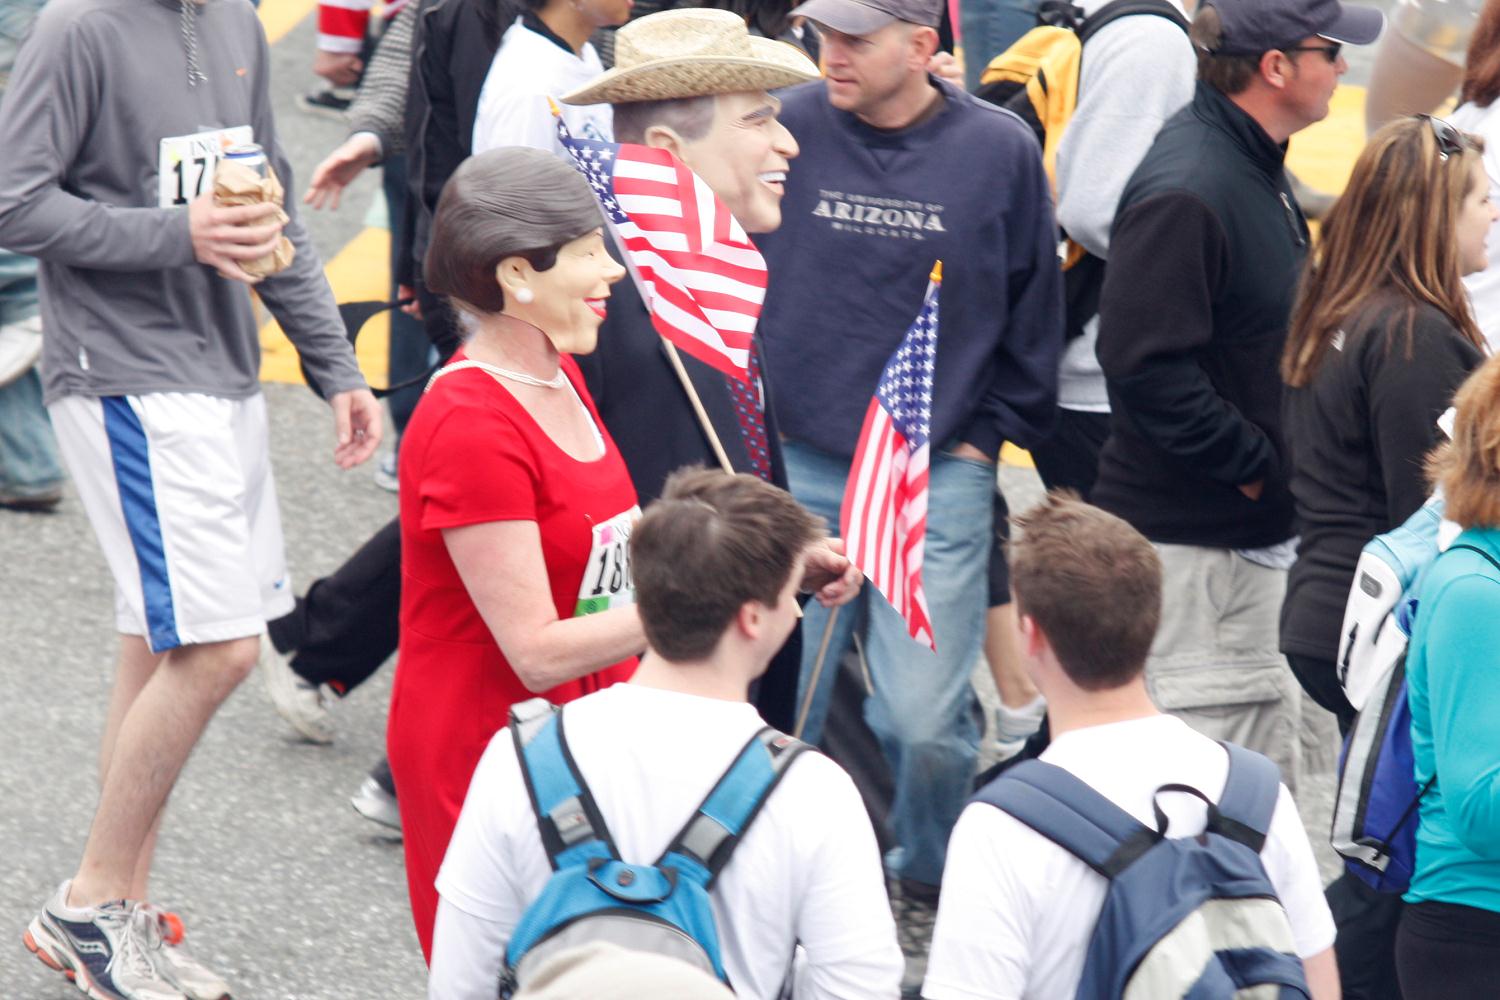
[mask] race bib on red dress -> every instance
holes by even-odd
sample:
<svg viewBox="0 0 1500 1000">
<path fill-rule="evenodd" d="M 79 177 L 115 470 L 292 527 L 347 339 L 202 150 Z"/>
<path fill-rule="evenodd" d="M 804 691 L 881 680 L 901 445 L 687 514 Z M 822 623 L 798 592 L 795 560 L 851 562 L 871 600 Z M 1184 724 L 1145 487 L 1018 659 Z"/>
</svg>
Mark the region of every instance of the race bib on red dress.
<svg viewBox="0 0 1500 1000">
<path fill-rule="evenodd" d="M 634 589 L 630 563 L 629 540 L 634 525 L 641 515 L 640 507 L 636 506 L 593 527 L 591 551 L 585 570 L 574 615 L 576 617 L 634 604 Z"/>
</svg>

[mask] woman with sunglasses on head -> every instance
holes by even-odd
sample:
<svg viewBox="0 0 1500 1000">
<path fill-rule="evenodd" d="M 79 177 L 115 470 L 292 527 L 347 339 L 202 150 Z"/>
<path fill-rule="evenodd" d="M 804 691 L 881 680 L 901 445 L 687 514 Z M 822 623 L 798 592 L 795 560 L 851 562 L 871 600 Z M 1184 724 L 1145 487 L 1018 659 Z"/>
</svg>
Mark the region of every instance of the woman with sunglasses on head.
<svg viewBox="0 0 1500 1000">
<path fill-rule="evenodd" d="M 1422 461 L 1442 435 L 1435 421 L 1449 406 L 1454 391 L 1483 359 L 1484 347 L 1460 279 L 1486 266 L 1485 236 L 1497 215 L 1480 161 L 1483 142 L 1436 118 L 1413 117 L 1388 124 L 1373 136 L 1358 159 L 1344 192 L 1323 224 L 1320 243 L 1309 262 L 1293 312 L 1283 358 L 1284 432 L 1291 465 L 1291 486 L 1301 531 L 1297 560 L 1290 572 L 1281 620 L 1281 648 L 1306 691 L 1347 729 L 1355 710 L 1344 697 L 1334 666 L 1343 612 L 1359 554 L 1368 539 L 1405 521 L 1429 496 Z"/>
<path fill-rule="evenodd" d="M 1480 142 L 1436 118 L 1408 118 L 1387 125 L 1371 138 L 1355 166 L 1344 192 L 1323 222 L 1321 242 L 1309 262 L 1291 320 L 1281 371 L 1286 382 L 1283 428 L 1291 467 L 1290 482 L 1301 534 L 1281 614 L 1280 647 L 1305 690 L 1347 730 L 1356 712 L 1342 691 L 1335 664 L 1343 613 L 1359 556 L 1368 539 L 1405 521 L 1429 496 L 1422 461 L 1442 435 L 1435 422 L 1448 407 L 1455 390 L 1483 358 L 1482 340 L 1469 309 L 1460 278 L 1485 267 L 1485 235 L 1496 214 L 1480 162 Z M 1399 1000 L 1391 948 L 1402 907 L 1399 897 L 1377 893 L 1347 874 L 1330 885 L 1328 896 L 1340 929 L 1336 952 L 1346 996 L 1360 1000 Z"/>
<path fill-rule="evenodd" d="M 1406 664 L 1416 787 L 1427 789 L 1420 797 L 1415 866 L 1396 940 L 1395 961 L 1405 1000 L 1459 1000 L 1500 997 L 1500 781 L 1500 729 L 1494 723 L 1500 711 L 1500 358 L 1489 359 L 1457 393 L 1452 439 L 1434 454 L 1428 466 L 1445 499 L 1445 516 L 1464 529 L 1423 576 Z"/>
</svg>

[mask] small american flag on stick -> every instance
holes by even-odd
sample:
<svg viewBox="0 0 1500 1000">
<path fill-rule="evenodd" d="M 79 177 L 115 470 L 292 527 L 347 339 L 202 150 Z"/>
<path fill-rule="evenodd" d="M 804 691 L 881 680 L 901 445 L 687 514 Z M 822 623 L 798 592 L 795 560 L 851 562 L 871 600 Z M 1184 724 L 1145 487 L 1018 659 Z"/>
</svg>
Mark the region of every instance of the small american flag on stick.
<svg viewBox="0 0 1500 1000">
<path fill-rule="evenodd" d="M 682 351 L 742 382 L 749 382 L 750 351 L 767 284 L 766 263 L 741 226 L 708 185 L 665 149 L 572 137 L 554 104 L 559 140 L 590 185 L 620 245 L 658 333 Z"/>
<path fill-rule="evenodd" d="M 882 373 L 868 409 L 846 487 L 841 514 L 841 531 L 849 558 L 905 619 L 912 638 L 936 649 L 922 582 L 922 568 L 928 500 L 929 440 L 936 343 L 939 323 L 938 294 L 941 282 L 941 261 L 934 265 L 921 310 Z"/>
</svg>

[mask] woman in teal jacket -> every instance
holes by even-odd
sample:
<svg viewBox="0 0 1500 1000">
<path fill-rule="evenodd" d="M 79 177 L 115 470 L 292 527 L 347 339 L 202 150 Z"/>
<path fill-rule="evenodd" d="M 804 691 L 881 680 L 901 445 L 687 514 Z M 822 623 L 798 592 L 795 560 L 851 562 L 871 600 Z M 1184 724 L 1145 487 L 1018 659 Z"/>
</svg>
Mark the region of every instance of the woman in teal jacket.
<svg viewBox="0 0 1500 1000">
<path fill-rule="evenodd" d="M 1491 358 L 1459 389 L 1453 439 L 1434 453 L 1429 466 L 1446 499 L 1446 515 L 1465 529 L 1431 568 L 1420 589 L 1418 613 L 1407 662 L 1416 776 L 1419 787 L 1435 778 L 1420 804 L 1416 865 L 1397 939 L 1397 969 L 1405 1000 L 1500 997 L 1500 496 L 1500 358 Z"/>
</svg>

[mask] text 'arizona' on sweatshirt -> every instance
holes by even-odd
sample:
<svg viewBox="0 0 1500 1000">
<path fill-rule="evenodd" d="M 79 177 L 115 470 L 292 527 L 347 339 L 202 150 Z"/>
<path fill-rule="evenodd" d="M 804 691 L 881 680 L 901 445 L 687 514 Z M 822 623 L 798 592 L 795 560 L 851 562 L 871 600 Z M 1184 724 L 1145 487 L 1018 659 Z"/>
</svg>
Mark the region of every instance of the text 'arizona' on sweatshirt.
<svg viewBox="0 0 1500 1000">
<path fill-rule="evenodd" d="M 940 81 L 942 108 L 905 130 L 881 131 L 830 105 L 824 83 L 815 81 L 784 92 L 781 117 L 801 147 L 788 172 L 779 231 L 755 237 L 769 264 L 769 290 L 759 327 L 784 435 L 835 455 L 852 456 L 879 375 L 918 313 L 933 261 L 944 262 L 930 436 L 935 448 L 963 441 L 994 457 L 1004 440 L 1028 447 L 1047 435 L 1055 418 L 1058 362 L 1064 339 L 1062 291 L 1051 193 L 1035 138 L 1019 119 Z"/>
<path fill-rule="evenodd" d="M 46 398 L 190 392 L 240 399 L 258 392 L 260 347 L 248 289 L 196 261 L 189 225 L 189 202 L 212 187 L 212 162 L 231 144 L 258 142 L 289 192 L 294 183 L 275 134 L 268 91 L 269 51 L 255 10 L 240 0 L 213 0 L 183 8 L 177 0 L 50 0 L 20 51 L 0 112 L 0 246 L 39 258 L 45 338 L 42 369 Z M 317 254 L 296 216 L 295 197 L 289 197 L 284 234 L 297 249 L 291 266 L 256 288 L 327 395 L 364 386 Z M 203 76 L 190 86 L 189 74 L 195 67 Z"/>
</svg>

